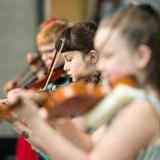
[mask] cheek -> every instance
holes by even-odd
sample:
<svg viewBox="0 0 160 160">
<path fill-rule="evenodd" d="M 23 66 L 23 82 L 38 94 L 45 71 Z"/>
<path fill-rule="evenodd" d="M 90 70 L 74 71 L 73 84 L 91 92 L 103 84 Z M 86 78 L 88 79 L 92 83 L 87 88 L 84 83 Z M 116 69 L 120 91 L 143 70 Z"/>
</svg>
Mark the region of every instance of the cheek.
<svg viewBox="0 0 160 160">
<path fill-rule="evenodd" d="M 52 53 L 50 55 L 49 53 L 46 59 L 47 62 L 50 63 L 51 63 L 55 55 L 56 54 Z"/>
<path fill-rule="evenodd" d="M 52 59 L 54 58 L 55 54 L 55 52 L 51 53 L 50 53 L 48 57 Z"/>
<path fill-rule="evenodd" d="M 53 59 L 55 55 L 54 53 L 50 53 L 49 55 L 48 53 L 47 60 L 53 60 Z"/>
<path fill-rule="evenodd" d="M 80 63 L 75 60 L 72 60 L 71 64 L 70 62 L 70 68 L 74 75 L 75 74 L 77 73 L 78 74 L 79 69 L 81 65 Z"/>
<path fill-rule="evenodd" d="M 82 76 L 80 75 L 83 68 L 84 66 L 85 68 L 84 63 L 85 62 L 81 61 L 72 60 L 71 64 L 70 65 L 70 69 L 71 73 L 73 76 L 73 78 L 74 76 L 76 80 L 77 79 Z"/>
<path fill-rule="evenodd" d="M 113 81 L 120 78 L 130 75 L 132 75 L 133 71 L 132 73 L 132 64 L 130 60 L 128 59 L 122 58 L 122 57 L 120 58 L 116 57 L 118 58 L 114 58 L 106 62 L 105 68 L 107 72 L 108 78 L 109 81 Z"/>
</svg>

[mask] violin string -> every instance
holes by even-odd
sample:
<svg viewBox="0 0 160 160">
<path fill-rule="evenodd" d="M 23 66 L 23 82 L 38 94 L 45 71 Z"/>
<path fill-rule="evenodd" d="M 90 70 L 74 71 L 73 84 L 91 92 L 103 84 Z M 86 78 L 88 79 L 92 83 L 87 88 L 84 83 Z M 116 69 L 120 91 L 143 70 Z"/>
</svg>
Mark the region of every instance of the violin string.
<svg viewBox="0 0 160 160">
<path fill-rule="evenodd" d="M 31 85 L 36 82 L 39 78 L 36 76 L 33 80 L 27 83 L 22 87 L 20 87 L 24 89 L 25 88 L 26 89 Z M 46 72 L 47 68 L 45 66 L 38 72 L 42 71 L 45 75 L 47 71 Z"/>
<path fill-rule="evenodd" d="M 33 64 L 38 61 L 38 60 L 42 57 L 38 55 L 35 60 L 32 61 L 20 75 L 15 78 L 17 79 L 15 79 L 17 83 L 21 80 L 30 69 L 30 65 Z"/>
<path fill-rule="evenodd" d="M 26 82 L 27 84 L 27 81 L 31 79 L 31 77 L 35 75 L 42 69 L 43 63 L 42 66 L 39 67 L 36 72 L 31 73 L 21 84 L 19 84 L 20 89 Z"/>
<path fill-rule="evenodd" d="M 21 80 L 26 73 L 30 70 L 30 66 L 26 66 L 28 67 L 15 79 L 17 83 Z"/>
</svg>

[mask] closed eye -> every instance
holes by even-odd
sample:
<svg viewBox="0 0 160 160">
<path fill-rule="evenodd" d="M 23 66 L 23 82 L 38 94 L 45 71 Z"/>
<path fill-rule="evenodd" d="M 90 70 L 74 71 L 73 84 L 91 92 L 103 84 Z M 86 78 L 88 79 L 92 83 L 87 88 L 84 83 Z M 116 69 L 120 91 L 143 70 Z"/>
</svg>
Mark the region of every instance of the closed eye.
<svg viewBox="0 0 160 160">
<path fill-rule="evenodd" d="M 73 60 L 71 59 L 67 59 L 67 62 L 71 62 Z"/>
<path fill-rule="evenodd" d="M 107 57 L 107 59 L 112 57 L 113 55 L 114 54 L 110 52 L 108 54 L 107 52 L 104 56 L 106 59 Z"/>
</svg>

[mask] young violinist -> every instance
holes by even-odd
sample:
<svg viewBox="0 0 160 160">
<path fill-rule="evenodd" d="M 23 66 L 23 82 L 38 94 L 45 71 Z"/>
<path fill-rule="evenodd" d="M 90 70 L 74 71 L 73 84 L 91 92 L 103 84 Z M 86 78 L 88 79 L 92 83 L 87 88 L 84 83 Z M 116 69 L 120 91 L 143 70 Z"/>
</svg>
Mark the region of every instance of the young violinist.
<svg viewBox="0 0 160 160">
<path fill-rule="evenodd" d="M 100 82 L 100 74 L 96 71 L 95 67 L 98 57 L 97 53 L 94 49 L 93 44 L 93 39 L 96 32 L 97 26 L 94 22 L 89 22 L 88 21 L 84 22 L 78 23 L 71 27 L 63 31 L 59 37 L 56 42 L 56 47 L 57 49 L 59 40 L 65 38 L 65 43 L 61 52 L 63 57 L 65 61 L 64 69 L 72 79 L 73 82 L 78 81 L 79 79 L 84 77 L 84 78 L 88 77 L 88 81 L 91 82 L 95 83 L 95 85 L 99 84 Z M 81 73 L 83 69 L 85 69 L 84 73 Z"/>
<path fill-rule="evenodd" d="M 37 37 L 36 36 L 37 47 L 39 52 L 41 56 L 41 59 L 46 67 L 49 68 L 51 64 L 55 54 L 55 43 L 58 37 L 64 29 L 68 28 L 68 27 L 72 26 L 72 23 L 65 20 L 53 18 L 41 24 L 38 30 Z M 64 71 L 63 75 L 62 72 L 57 79 L 57 80 L 52 82 L 48 85 L 46 89 L 51 89 L 53 85 L 60 84 L 58 85 L 63 85 L 68 83 L 69 81 L 69 77 Z M 4 87 L 4 91 L 10 90 L 15 87 L 16 89 L 18 86 L 18 85 L 15 80 L 10 80 L 12 81 L 7 82 L 5 86 Z M 62 69 L 63 69 L 64 61 L 62 55 L 60 55 L 56 64 L 55 69 L 55 70 Z M 28 53 L 27 56 L 27 61 L 30 62 L 34 60 L 37 56 L 37 54 Z M 33 91 L 34 86 L 31 88 Z M 41 87 L 40 85 L 39 89 Z"/>
<path fill-rule="evenodd" d="M 97 26 L 95 23 L 91 22 L 84 22 L 76 24 L 72 27 L 65 29 L 59 37 L 57 41 L 56 42 L 56 48 L 58 42 L 60 38 L 65 38 L 65 42 L 64 46 L 62 50 L 62 54 L 64 58 L 65 61 L 64 70 L 67 71 L 71 78 L 72 78 L 73 82 L 77 81 L 81 78 L 83 78 L 87 80 L 87 82 L 92 83 L 96 85 L 100 84 L 100 80 L 99 76 L 101 76 L 96 72 L 95 67 L 97 60 L 97 54 L 93 46 L 93 39 L 96 32 Z M 35 138 L 34 133 L 33 131 L 29 129 L 25 129 L 24 126 L 18 125 L 19 121 L 14 119 L 14 122 L 12 126 L 18 133 L 22 133 L 24 130 L 28 133 L 30 138 L 26 140 L 34 146 L 41 151 L 45 153 L 40 147 L 39 149 L 39 143 L 37 139 Z M 85 125 L 82 118 L 78 118 L 80 119 L 74 119 L 73 122 L 75 126 L 84 131 L 88 130 Z M 87 66 L 87 68 L 83 74 L 80 73 L 82 67 L 82 69 L 86 68 Z M 68 123 L 71 124 L 73 123 Z"/>
<path fill-rule="evenodd" d="M 99 54 L 99 59 L 97 65 L 97 69 L 102 72 L 102 77 L 111 82 L 122 77 L 131 75 L 135 76 L 141 86 L 147 94 L 145 98 L 134 100 L 119 112 L 114 118 L 108 127 L 101 128 L 95 132 L 97 132 L 97 136 L 94 140 L 91 138 L 85 141 L 82 145 L 86 146 L 90 143 L 91 145 L 90 150 L 86 151 L 84 147 L 80 147 L 71 142 L 58 133 L 55 134 L 55 130 L 50 128 L 45 122 L 41 121 L 36 112 L 36 105 L 31 101 L 27 97 L 23 96 L 24 107 L 16 110 L 21 116 L 25 118 L 34 128 L 37 135 L 41 139 L 40 143 L 48 155 L 53 159 L 66 160 L 66 159 L 75 160 L 107 160 L 105 159 L 114 160 L 159 160 L 160 154 L 160 83 L 160 53 L 159 43 L 160 39 L 160 11 L 149 5 L 142 5 L 130 8 L 126 10 L 120 11 L 104 19 L 101 23 L 95 37 L 95 47 Z M 16 93 L 21 95 L 26 93 Z"/>
<path fill-rule="evenodd" d="M 56 40 L 63 30 L 67 28 L 72 26 L 72 23 L 65 20 L 58 19 L 54 18 L 51 19 L 41 24 L 38 30 L 37 36 L 36 39 L 38 51 L 40 52 L 41 58 L 41 59 L 47 68 L 49 68 L 51 64 L 55 54 L 55 44 Z M 17 143 L 16 152 L 16 156 L 18 159 L 29 160 L 34 160 L 38 158 L 36 153 L 32 150 L 31 146 L 23 137 L 24 134 L 20 134 L 23 135 L 19 137 Z M 62 70 L 62 72 L 61 73 L 57 75 L 56 80 L 48 84 L 46 89 L 52 89 L 53 84 L 54 85 L 64 85 L 68 83 L 69 83 L 69 76 L 63 71 L 64 61 L 62 55 L 60 55 L 56 65 L 54 74 L 55 73 Z M 10 90 L 13 86 L 14 85 L 18 86 L 15 81 L 16 80 L 11 80 L 5 85 L 4 89 L 5 91 Z M 29 62 L 33 60 L 36 56 L 35 54 L 29 53 L 27 55 L 27 59 Z M 31 84 L 30 90 L 35 90 L 35 85 L 38 80 L 35 83 Z M 46 159 L 49 157 L 47 157 L 43 154 L 41 152 L 37 152 L 44 158 Z M 17 118 L 17 114 L 13 114 L 15 120 Z M 39 111 L 43 116 L 43 110 Z M 41 87 L 40 85 L 39 88 Z M 19 123 L 19 118 L 18 121 Z M 28 130 L 30 129 L 25 129 Z"/>
</svg>

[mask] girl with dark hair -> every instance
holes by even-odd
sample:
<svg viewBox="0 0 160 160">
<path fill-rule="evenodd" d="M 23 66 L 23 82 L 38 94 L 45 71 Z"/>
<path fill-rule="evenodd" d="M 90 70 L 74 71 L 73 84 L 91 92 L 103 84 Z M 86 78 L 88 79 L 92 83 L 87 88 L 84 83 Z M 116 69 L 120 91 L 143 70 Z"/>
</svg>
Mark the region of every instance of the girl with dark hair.
<svg viewBox="0 0 160 160">
<path fill-rule="evenodd" d="M 84 77 L 89 77 L 89 81 L 95 84 L 96 85 L 100 83 L 100 74 L 96 72 L 95 67 L 98 57 L 97 53 L 94 49 L 93 44 L 93 40 L 95 33 L 97 29 L 97 25 L 95 23 L 91 22 L 82 22 L 74 25 L 74 26 L 64 30 L 57 40 L 56 43 L 56 48 L 57 48 L 59 40 L 65 38 L 65 43 L 61 52 L 65 61 L 65 63 L 64 70 L 68 72 L 68 75 L 72 78 L 73 82 L 77 81 L 79 78 Z M 85 73 L 81 73 L 81 69 L 85 69 Z"/>
<path fill-rule="evenodd" d="M 98 56 L 93 46 L 93 40 L 97 29 L 97 25 L 93 22 L 82 22 L 77 24 L 72 27 L 65 29 L 60 35 L 57 40 L 55 44 L 55 46 L 56 50 L 60 39 L 65 38 L 65 42 L 64 46 L 62 50 L 62 55 L 65 61 L 64 68 L 65 71 L 69 73 L 67 74 L 72 78 L 73 82 L 77 81 L 82 78 L 88 80 L 86 81 L 94 85 L 98 85 L 101 84 L 100 78 L 100 74 L 96 72 L 95 68 L 98 57 Z M 54 123 L 54 125 L 58 126 L 58 129 L 61 134 L 64 134 L 64 130 L 66 131 L 64 125 L 70 127 L 67 127 L 68 133 L 66 137 L 70 138 L 68 136 L 68 135 L 72 135 L 72 129 L 75 129 L 76 127 L 82 131 L 87 132 L 88 128 L 85 124 L 83 120 L 83 117 L 79 117 L 81 118 L 72 119 L 72 123 L 69 119 L 66 119 L 65 123 L 59 125 L 59 123 Z M 26 138 L 29 143 L 30 143 L 38 149 L 43 152 L 45 151 L 38 145 L 39 143 L 36 137 L 33 140 L 34 135 L 33 134 L 28 128 L 24 134 L 25 135 L 29 134 L 29 138 Z M 20 133 L 22 129 L 18 128 L 15 121 L 12 126 Z M 42 39 L 38 38 L 40 39 L 37 43 L 37 45 L 39 41 L 45 40 L 45 38 Z"/>
</svg>

